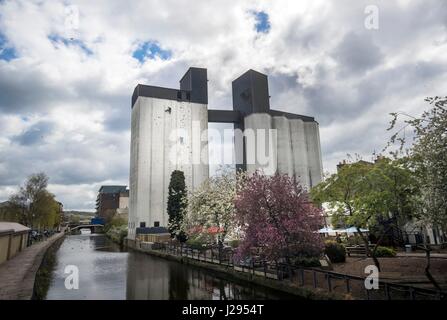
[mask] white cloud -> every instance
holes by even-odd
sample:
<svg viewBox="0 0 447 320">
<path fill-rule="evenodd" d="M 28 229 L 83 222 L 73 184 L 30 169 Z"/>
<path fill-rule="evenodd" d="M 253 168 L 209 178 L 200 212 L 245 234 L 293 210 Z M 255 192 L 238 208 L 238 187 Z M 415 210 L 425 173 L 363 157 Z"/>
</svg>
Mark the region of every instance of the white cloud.
<svg viewBox="0 0 447 320">
<path fill-rule="evenodd" d="M 447 65 L 446 47 L 447 7 L 443 0 L 375 1 L 380 13 L 380 29 L 372 31 L 364 29 L 364 9 L 371 1 L 239 1 L 230 4 L 226 1 L 131 1 L 0 1 L 0 33 L 15 50 L 17 58 L 9 61 L 0 59 L 0 200 L 6 199 L 11 192 L 30 173 L 43 170 L 50 176 L 51 189 L 67 208 L 93 209 L 97 188 L 108 181 L 123 184 L 128 184 L 130 97 L 137 82 L 177 88 L 180 78 L 189 66 L 208 67 L 209 89 L 209 108 L 231 108 L 231 81 L 251 67 L 270 75 L 271 108 L 313 116 L 320 122 L 324 169 L 334 171 L 336 163 L 347 153 L 361 153 L 365 158 L 385 145 L 388 112 L 400 110 L 413 114 L 421 113 L 424 96 L 446 94 L 447 85 L 445 69 Z M 142 63 L 131 56 L 139 43 L 155 40 L 162 49 L 171 51 L 170 59 L 147 59 Z M 66 4 L 75 5 L 79 10 L 79 29 L 66 31 Z M 254 11 L 263 11 L 269 15 L 270 30 L 266 33 L 256 33 Z M 67 34 L 73 34 L 75 38 L 62 40 Z M 41 136 L 33 137 L 31 132 L 39 132 Z"/>
</svg>

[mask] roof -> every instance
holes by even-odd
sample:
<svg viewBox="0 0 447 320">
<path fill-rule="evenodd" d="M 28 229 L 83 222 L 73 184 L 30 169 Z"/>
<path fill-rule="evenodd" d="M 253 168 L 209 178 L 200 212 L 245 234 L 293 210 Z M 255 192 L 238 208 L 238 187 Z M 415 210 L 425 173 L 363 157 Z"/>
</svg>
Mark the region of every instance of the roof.
<svg viewBox="0 0 447 320">
<path fill-rule="evenodd" d="M 127 186 L 112 185 L 110 186 L 101 186 L 98 192 L 101 193 L 117 193 L 124 192 L 127 190 Z"/>
<path fill-rule="evenodd" d="M 19 232 L 28 231 L 31 229 L 21 224 L 13 222 L 0 222 L 0 233 L 2 233 L 8 231 L 12 231 L 17 233 Z"/>
<path fill-rule="evenodd" d="M 164 227 L 138 227 L 140 228 L 136 228 L 136 234 L 164 234 L 169 233 L 168 229 Z"/>
</svg>

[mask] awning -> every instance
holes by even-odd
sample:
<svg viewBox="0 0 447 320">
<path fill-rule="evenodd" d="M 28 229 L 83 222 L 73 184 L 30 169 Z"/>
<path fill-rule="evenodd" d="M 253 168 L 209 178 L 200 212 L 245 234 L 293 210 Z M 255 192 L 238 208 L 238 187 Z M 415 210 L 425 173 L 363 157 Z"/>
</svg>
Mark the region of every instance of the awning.
<svg viewBox="0 0 447 320">
<path fill-rule="evenodd" d="M 325 227 L 321 229 L 317 232 L 322 233 L 333 233 L 336 231 L 331 228 L 329 228 Z"/>
<path fill-rule="evenodd" d="M 349 233 L 358 233 L 358 231 L 356 227 L 351 227 L 344 230 L 346 231 L 344 232 Z M 369 232 L 369 230 L 367 229 L 360 228 L 360 231 L 363 232 Z"/>
<path fill-rule="evenodd" d="M 345 229 L 334 229 L 326 227 L 324 227 L 317 232 L 322 233 L 356 233 L 358 232 L 356 227 L 352 227 Z M 360 228 L 360 231 L 363 232 L 369 232 L 369 230 L 367 229 Z"/>
</svg>

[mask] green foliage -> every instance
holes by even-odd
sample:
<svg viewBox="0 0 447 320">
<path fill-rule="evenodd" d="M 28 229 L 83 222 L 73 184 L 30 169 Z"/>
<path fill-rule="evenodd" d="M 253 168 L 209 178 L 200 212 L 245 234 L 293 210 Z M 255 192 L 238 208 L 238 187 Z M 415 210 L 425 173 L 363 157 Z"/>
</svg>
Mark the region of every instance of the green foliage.
<svg viewBox="0 0 447 320">
<path fill-rule="evenodd" d="M 5 209 L 16 218 L 18 222 L 33 228 L 53 228 L 60 224 L 60 210 L 59 203 L 55 200 L 55 196 L 47 190 L 48 178 L 44 173 L 32 174 L 20 189 L 18 193 L 14 194 L 9 198 L 7 207 Z"/>
<path fill-rule="evenodd" d="M 292 262 L 293 265 L 303 267 L 310 268 L 315 267 L 319 267 L 322 265 L 321 264 L 318 258 L 314 257 L 293 257 L 291 262 Z"/>
<path fill-rule="evenodd" d="M 363 240 L 358 236 L 350 236 L 352 237 L 347 237 L 346 241 L 346 245 L 351 246 L 361 245 L 363 244 Z"/>
<path fill-rule="evenodd" d="M 408 118 L 404 122 L 404 126 L 394 133 L 390 141 L 389 145 L 396 143 L 400 144 L 400 149 L 396 152 L 390 152 L 396 157 L 403 154 L 409 168 L 413 171 L 422 191 L 420 197 L 420 206 L 419 210 L 415 210 L 415 217 L 419 220 L 426 224 L 440 227 L 445 233 L 447 230 L 447 117 L 447 97 L 436 97 L 427 97 L 425 100 L 432 108 L 427 111 L 423 112 L 420 117 L 414 117 L 404 114 L 396 113 L 392 113 L 393 118 L 389 130 L 395 129 L 399 116 L 405 116 Z M 403 130 L 407 127 L 412 127 L 414 136 L 413 144 L 404 151 L 404 147 L 408 141 L 405 136 Z"/>
<path fill-rule="evenodd" d="M 346 251 L 344 245 L 332 240 L 327 240 L 329 241 L 325 241 L 325 249 L 324 251 L 332 263 L 336 263 L 345 262 L 346 260 Z"/>
<path fill-rule="evenodd" d="M 394 249 L 387 247 L 382 246 L 378 246 L 375 252 L 375 256 L 378 257 L 394 257 L 396 256 L 396 252 Z"/>
<path fill-rule="evenodd" d="M 167 210 L 169 218 L 169 230 L 172 236 L 183 242 L 186 238 L 185 234 L 181 231 L 181 226 L 183 219 L 184 214 L 187 206 L 186 197 L 187 193 L 186 188 L 184 173 L 178 170 L 174 170 L 171 175 L 171 178 L 168 190 L 168 195 Z"/>
<path fill-rule="evenodd" d="M 69 218 L 69 222 L 75 224 L 79 224 L 80 222 L 80 216 L 78 215 L 71 215 Z"/>
<path fill-rule="evenodd" d="M 40 266 L 36 274 L 33 291 L 33 300 L 45 300 L 46 296 L 52 280 L 53 272 L 56 266 L 57 262 L 57 252 L 59 248 L 63 241 L 63 238 L 58 240 L 53 244 L 49 247 L 44 256 Z"/>
<path fill-rule="evenodd" d="M 111 226 L 107 229 L 106 234 L 109 238 L 111 238 L 114 242 L 120 244 L 121 246 L 124 242 L 124 240 L 127 236 L 128 232 L 127 225 L 118 225 L 114 226 Z"/>
<path fill-rule="evenodd" d="M 123 228 L 127 229 L 127 220 L 124 219 L 124 218 L 117 216 L 116 216 L 112 218 L 109 223 L 106 224 L 105 229 L 106 232 L 111 229 L 114 228 L 118 228 L 125 227 Z"/>
<path fill-rule="evenodd" d="M 241 240 L 231 240 L 230 242 L 229 240 L 229 244 L 232 248 L 236 248 L 239 247 L 240 241 Z"/>
<path fill-rule="evenodd" d="M 411 213 L 415 205 L 414 196 L 418 191 L 417 185 L 411 171 L 399 160 L 392 161 L 386 158 L 380 158 L 374 163 L 359 161 L 342 166 L 339 171 L 312 189 L 311 194 L 314 201 L 320 204 L 327 204 L 332 215 L 334 223 L 340 223 L 364 228 L 376 225 L 381 221 L 388 219 L 390 213 L 404 221 Z"/>
<path fill-rule="evenodd" d="M 193 249 L 202 251 L 206 249 L 207 242 L 199 238 L 191 238 L 186 241 L 186 244 Z"/>
</svg>

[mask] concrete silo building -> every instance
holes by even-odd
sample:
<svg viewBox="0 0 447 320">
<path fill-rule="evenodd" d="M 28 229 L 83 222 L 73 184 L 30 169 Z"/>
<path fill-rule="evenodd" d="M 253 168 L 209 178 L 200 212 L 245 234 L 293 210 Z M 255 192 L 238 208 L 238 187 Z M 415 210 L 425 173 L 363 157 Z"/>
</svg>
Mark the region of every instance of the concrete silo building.
<svg viewBox="0 0 447 320">
<path fill-rule="evenodd" d="M 176 169 L 184 172 L 188 190 L 193 190 L 209 176 L 207 129 L 209 122 L 233 123 L 236 131 L 243 132 L 244 139 L 235 139 L 235 160 L 238 168 L 252 172 L 258 169 L 263 170 L 268 174 L 276 172 L 297 176 L 306 188 L 314 186 L 322 180 L 322 165 L 318 124 L 313 117 L 272 110 L 270 108 L 267 76 L 251 69 L 232 82 L 233 110 L 208 110 L 207 71 L 202 68 L 190 68 L 180 81 L 180 89 L 173 89 L 137 84 L 132 97 L 130 183 L 129 210 L 129 229 L 128 238 L 134 240 L 140 228 L 167 226 L 168 220 L 166 209 L 169 183 L 171 172 Z M 270 160 L 267 166 L 261 159 L 265 150 Z"/>
</svg>

